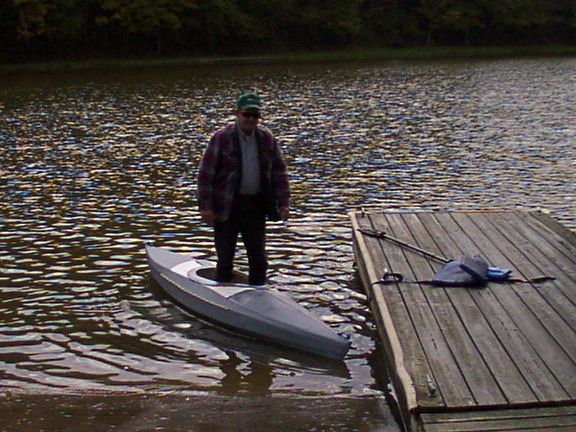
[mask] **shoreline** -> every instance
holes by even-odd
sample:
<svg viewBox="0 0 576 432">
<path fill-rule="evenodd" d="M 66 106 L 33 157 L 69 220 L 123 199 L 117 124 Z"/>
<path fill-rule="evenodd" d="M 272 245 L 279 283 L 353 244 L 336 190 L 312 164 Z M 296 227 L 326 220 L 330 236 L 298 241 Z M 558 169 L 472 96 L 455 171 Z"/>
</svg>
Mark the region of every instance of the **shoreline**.
<svg viewBox="0 0 576 432">
<path fill-rule="evenodd" d="M 216 395 L 191 396 L 187 395 L 93 395 L 23 395 L 0 398 L 0 413 L 5 420 L 1 430 L 5 432 L 31 432 L 41 430 L 68 430 L 73 423 L 75 430 L 105 431 L 114 430 L 169 430 L 173 432 L 201 430 L 223 431 L 230 430 L 272 430 L 282 432 L 317 430 L 384 430 L 392 432 L 400 432 L 400 428 L 384 397 L 361 397 L 349 398 Z"/>
<path fill-rule="evenodd" d="M 88 60 L 63 60 L 44 62 L 0 64 L 0 72 L 37 72 L 70 71 L 109 68 L 183 67 L 198 67 L 220 65 L 325 62 L 409 60 L 484 59 L 496 58 L 576 56 L 576 46 L 521 46 L 499 47 L 442 47 L 420 48 L 381 48 L 326 51 L 302 51 L 246 56 L 198 57 L 163 57 L 124 59 L 102 58 L 96 58 Z"/>
</svg>

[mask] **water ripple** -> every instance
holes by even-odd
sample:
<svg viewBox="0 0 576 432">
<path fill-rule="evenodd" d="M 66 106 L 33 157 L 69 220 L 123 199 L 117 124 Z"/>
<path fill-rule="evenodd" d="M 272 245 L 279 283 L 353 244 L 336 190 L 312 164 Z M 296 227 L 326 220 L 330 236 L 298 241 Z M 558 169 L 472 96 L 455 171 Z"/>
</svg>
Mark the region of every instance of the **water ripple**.
<svg viewBox="0 0 576 432">
<path fill-rule="evenodd" d="M 216 68 L 213 75 L 188 69 L 131 77 L 129 70 L 106 76 L 55 74 L 21 76 L 15 88 L 0 88 L 0 98 L 4 104 L 0 117 L 0 374 L 4 386 L 17 389 L 130 390 L 163 386 L 228 393 L 365 394 L 377 390 L 370 372 L 376 336 L 366 299 L 354 277 L 352 240 L 346 212 L 353 209 L 546 209 L 571 228 L 576 229 L 576 134 L 573 102 L 576 98 L 575 59 L 524 59 L 494 61 L 360 64 L 275 67 L 245 66 Z M 214 129 L 232 120 L 233 95 L 241 88 L 257 88 L 266 102 L 264 121 L 283 142 L 294 194 L 293 217 L 287 226 L 271 223 L 268 238 L 272 280 L 298 302 L 312 310 L 334 329 L 351 337 L 352 348 L 345 362 L 334 365 L 234 336 L 185 314 L 163 297 L 157 285 L 151 283 L 142 245 L 147 240 L 202 258 L 214 259 L 211 230 L 201 224 L 195 200 L 197 167 L 206 142 Z M 245 252 L 239 253 L 238 265 L 246 267 Z"/>
</svg>

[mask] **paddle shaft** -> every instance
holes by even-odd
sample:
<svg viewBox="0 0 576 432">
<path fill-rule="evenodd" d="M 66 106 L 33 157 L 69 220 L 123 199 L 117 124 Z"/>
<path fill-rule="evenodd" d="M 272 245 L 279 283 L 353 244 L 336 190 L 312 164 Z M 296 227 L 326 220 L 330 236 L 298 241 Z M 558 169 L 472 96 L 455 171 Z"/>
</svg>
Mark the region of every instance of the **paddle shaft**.
<svg viewBox="0 0 576 432">
<path fill-rule="evenodd" d="M 385 239 L 393 242 L 401 246 L 416 252 L 440 262 L 445 264 L 451 261 L 447 258 L 436 255 L 428 251 L 406 242 L 391 236 L 382 231 L 371 230 L 360 228 L 359 231 L 363 234 L 374 237 L 379 238 Z"/>
</svg>

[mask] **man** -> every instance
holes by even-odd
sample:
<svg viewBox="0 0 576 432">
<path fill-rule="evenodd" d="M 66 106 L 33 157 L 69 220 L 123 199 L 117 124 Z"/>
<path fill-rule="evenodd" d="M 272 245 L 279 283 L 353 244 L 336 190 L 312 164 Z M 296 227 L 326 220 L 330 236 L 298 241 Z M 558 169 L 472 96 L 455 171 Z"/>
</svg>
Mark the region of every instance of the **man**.
<svg viewBox="0 0 576 432">
<path fill-rule="evenodd" d="M 240 233 L 247 252 L 249 264 L 249 283 L 253 285 L 265 285 L 268 265 L 265 247 L 265 230 L 266 218 L 273 220 L 287 220 L 289 216 L 289 198 L 290 194 L 285 162 L 278 142 L 271 132 L 259 125 L 261 102 L 260 97 L 252 92 L 240 96 L 237 101 L 236 122 L 216 132 L 212 137 L 203 156 L 198 175 L 198 199 L 201 216 L 203 221 L 214 227 L 214 238 L 217 256 L 216 279 L 221 282 L 231 282 L 233 274 L 233 264 L 238 235 Z"/>
</svg>

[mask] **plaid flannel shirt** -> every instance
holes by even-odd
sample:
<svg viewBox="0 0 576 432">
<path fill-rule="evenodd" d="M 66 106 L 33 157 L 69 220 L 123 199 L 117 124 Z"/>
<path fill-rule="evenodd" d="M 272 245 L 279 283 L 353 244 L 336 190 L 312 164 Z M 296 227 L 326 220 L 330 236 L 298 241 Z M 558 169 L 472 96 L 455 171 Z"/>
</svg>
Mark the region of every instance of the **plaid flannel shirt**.
<svg viewBox="0 0 576 432">
<path fill-rule="evenodd" d="M 241 154 L 238 133 L 236 124 L 232 124 L 214 133 L 208 145 L 201 163 L 198 176 L 198 203 L 200 210 L 213 210 L 217 220 L 223 221 L 227 220 L 231 212 L 234 200 L 239 188 L 242 172 Z M 278 141 L 266 128 L 258 127 L 256 131 L 260 167 L 264 190 L 272 191 L 274 203 L 277 208 L 288 207 L 290 194 L 286 165 Z"/>
</svg>

